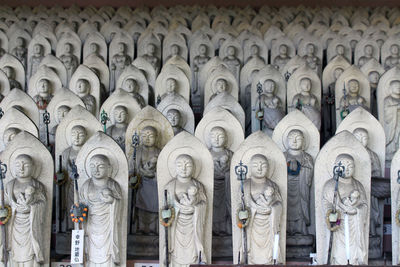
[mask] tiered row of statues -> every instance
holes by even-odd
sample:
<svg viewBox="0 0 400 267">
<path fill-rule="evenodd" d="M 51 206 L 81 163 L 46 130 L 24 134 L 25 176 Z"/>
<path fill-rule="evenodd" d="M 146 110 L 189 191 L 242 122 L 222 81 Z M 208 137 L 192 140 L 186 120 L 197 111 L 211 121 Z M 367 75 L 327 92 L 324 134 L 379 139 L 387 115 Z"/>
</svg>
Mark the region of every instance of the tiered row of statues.
<svg viewBox="0 0 400 267">
<path fill-rule="evenodd" d="M 159 258 L 161 266 L 186 266 L 199 263 L 212 264 L 212 259 L 229 258 L 236 264 L 281 264 L 291 259 L 305 260 L 315 251 L 317 264 L 366 265 L 369 259 L 383 258 L 383 200 L 392 197 L 392 264 L 399 264 L 400 189 L 400 9 L 384 7 L 309 8 L 305 7 L 218 8 L 214 6 L 130 7 L 32 7 L 22 6 L 15 8 L 0 5 L 0 168 L 0 259 L 5 264 L 27 267 L 50 264 L 50 249 L 58 256 L 80 262 L 79 251 L 71 255 L 71 230 L 84 230 L 84 263 L 88 266 L 126 266 L 127 258 Z"/>
</svg>

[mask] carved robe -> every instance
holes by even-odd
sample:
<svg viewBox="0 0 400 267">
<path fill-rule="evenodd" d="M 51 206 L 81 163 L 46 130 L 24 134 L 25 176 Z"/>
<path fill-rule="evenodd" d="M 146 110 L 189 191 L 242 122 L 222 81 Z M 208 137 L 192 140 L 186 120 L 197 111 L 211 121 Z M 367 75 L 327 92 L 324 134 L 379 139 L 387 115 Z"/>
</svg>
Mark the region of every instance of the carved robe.
<svg viewBox="0 0 400 267">
<path fill-rule="evenodd" d="M 392 96 L 389 96 L 384 99 L 384 126 L 386 137 L 386 159 L 390 161 L 393 157 L 395 153 L 399 148 L 400 128 L 400 99 L 393 98 Z"/>
</svg>

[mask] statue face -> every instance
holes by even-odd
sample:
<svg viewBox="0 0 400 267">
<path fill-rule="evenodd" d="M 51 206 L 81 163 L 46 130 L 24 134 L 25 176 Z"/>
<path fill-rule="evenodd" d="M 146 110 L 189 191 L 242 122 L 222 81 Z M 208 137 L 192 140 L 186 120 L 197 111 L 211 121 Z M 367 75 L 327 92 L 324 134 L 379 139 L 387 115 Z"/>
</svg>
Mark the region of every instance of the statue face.
<svg viewBox="0 0 400 267">
<path fill-rule="evenodd" d="M 89 92 L 89 84 L 86 80 L 82 79 L 80 79 L 77 81 L 77 85 L 76 89 L 78 94 L 84 94 Z"/>
<path fill-rule="evenodd" d="M 166 82 L 167 86 L 167 93 L 173 93 L 176 91 L 177 83 L 176 85 L 176 80 L 172 78 L 168 78 Z"/>
<path fill-rule="evenodd" d="M 378 84 L 377 83 L 379 82 L 380 76 L 378 72 L 374 71 L 370 72 L 368 76 L 370 83 Z"/>
<path fill-rule="evenodd" d="M 97 53 L 98 49 L 98 45 L 95 43 L 91 43 L 90 45 L 90 49 L 91 53 Z"/>
<path fill-rule="evenodd" d="M 336 68 L 334 72 L 334 77 L 336 81 L 344 71 L 342 68 Z"/>
<path fill-rule="evenodd" d="M 359 82 L 356 80 L 350 80 L 348 83 L 349 92 L 353 93 L 354 94 L 358 93 L 359 91 Z"/>
<path fill-rule="evenodd" d="M 34 54 L 42 54 L 42 46 L 39 44 L 35 44 L 33 48 L 34 52 Z"/>
<path fill-rule="evenodd" d="M 20 37 L 18 37 L 16 41 L 17 45 L 17 46 L 21 47 L 24 46 L 24 39 Z"/>
<path fill-rule="evenodd" d="M 353 135 L 361 142 L 364 147 L 367 147 L 369 139 L 368 132 L 364 129 L 356 129 L 355 131 L 354 129 Z"/>
<path fill-rule="evenodd" d="M 358 42 L 356 41 L 358 40 L 352 40 L 350 41 L 350 45 L 352 49 L 353 50 L 354 50 Z"/>
<path fill-rule="evenodd" d="M 30 156 L 22 154 L 22 155 L 17 156 L 17 157 L 13 163 L 13 171 L 17 178 L 29 178 L 32 176 L 34 169 L 34 164 L 32 159 Z"/>
<path fill-rule="evenodd" d="M 310 92 L 311 90 L 311 80 L 307 78 L 303 78 L 302 80 L 301 78 L 300 84 L 300 88 L 302 92 Z"/>
<path fill-rule="evenodd" d="M 275 89 L 275 82 L 272 80 L 269 79 L 264 82 L 264 88 L 265 92 L 270 94 L 274 93 Z"/>
<path fill-rule="evenodd" d="M 390 51 L 392 55 L 394 55 L 398 56 L 399 52 L 399 46 L 394 44 L 394 45 L 391 46 Z"/>
<path fill-rule="evenodd" d="M 154 44 L 149 44 L 147 47 L 147 52 L 149 55 L 153 55 L 155 52 L 156 47 L 155 46 Z"/>
<path fill-rule="evenodd" d="M 124 84 L 124 88 L 127 92 L 132 93 L 137 93 L 138 89 L 137 82 L 133 79 L 127 79 Z"/>
<path fill-rule="evenodd" d="M 180 50 L 179 46 L 175 45 L 172 45 L 171 48 L 171 55 L 176 56 L 174 55 L 179 55 L 179 50 Z"/>
<path fill-rule="evenodd" d="M 218 79 L 216 83 L 216 89 L 217 93 L 221 93 L 225 91 L 226 91 L 227 83 L 226 85 L 226 80 L 222 79 Z"/>
<path fill-rule="evenodd" d="M 253 177 L 257 179 L 263 179 L 267 177 L 268 167 L 268 162 L 267 160 L 264 156 L 260 155 L 256 155 L 252 157 L 250 164 L 251 173 L 252 177 Z"/>
<path fill-rule="evenodd" d="M 400 95 L 400 81 L 398 80 L 394 81 L 393 80 L 390 84 L 390 87 L 392 94 L 399 95 Z"/>
<path fill-rule="evenodd" d="M 345 177 L 343 178 L 349 178 L 353 176 L 355 168 L 354 160 L 351 158 L 345 156 L 344 158 L 342 155 L 339 155 L 337 159 L 335 164 L 338 164 L 340 160 L 345 169 L 344 174 Z"/>
<path fill-rule="evenodd" d="M 212 128 L 209 135 L 211 146 L 214 148 L 221 148 L 225 147 L 227 137 L 224 129 L 220 127 L 216 127 Z"/>
<path fill-rule="evenodd" d="M 279 50 L 280 55 L 287 55 L 287 53 L 288 49 L 286 45 L 280 45 Z"/>
<path fill-rule="evenodd" d="M 64 52 L 67 53 L 71 53 L 72 51 L 72 45 L 68 43 L 66 43 L 64 47 Z"/>
<path fill-rule="evenodd" d="M 167 112 L 167 116 L 166 116 L 172 127 L 176 127 L 180 126 L 181 115 L 179 111 L 174 109 L 172 109 Z"/>
<path fill-rule="evenodd" d="M 143 145 L 147 147 L 152 147 L 155 145 L 157 137 L 157 132 L 151 127 L 145 127 L 141 132 L 140 138 L 142 142 Z"/>
<path fill-rule="evenodd" d="M 303 148 L 304 138 L 303 133 L 298 130 L 292 130 L 288 135 L 288 143 L 289 149 L 296 150 L 300 150 Z"/>
<path fill-rule="evenodd" d="M 206 46 L 202 44 L 202 45 L 199 46 L 199 54 L 203 56 L 206 55 L 207 51 L 207 47 Z"/>
<path fill-rule="evenodd" d="M 306 50 L 308 54 L 314 54 L 315 50 L 315 48 L 313 44 L 308 44 Z"/>
<path fill-rule="evenodd" d="M 86 140 L 87 134 L 85 129 L 81 126 L 74 126 L 71 131 L 71 141 L 72 145 L 77 146 L 82 146 Z"/>
<path fill-rule="evenodd" d="M 48 95 L 50 92 L 50 85 L 48 80 L 44 79 L 43 79 L 39 81 L 38 86 L 38 90 L 40 94 L 43 94 Z"/>
<path fill-rule="evenodd" d="M 91 176 L 91 178 L 97 179 L 101 179 L 108 178 L 110 166 L 110 164 L 105 156 L 101 155 L 94 155 L 90 160 L 89 165 Z"/>
<path fill-rule="evenodd" d="M 345 51 L 345 50 L 344 46 L 340 45 L 339 45 L 336 47 L 336 51 L 337 55 L 343 55 Z"/>
<path fill-rule="evenodd" d="M 128 114 L 126 108 L 122 106 L 117 106 L 114 110 L 113 114 L 115 122 L 118 123 L 126 123 Z"/>
<path fill-rule="evenodd" d="M 259 47 L 257 45 L 253 45 L 252 47 L 251 45 L 251 54 L 252 56 L 260 54 L 259 53 Z"/>
<path fill-rule="evenodd" d="M 176 170 L 177 175 L 182 178 L 191 178 L 193 174 L 195 165 L 193 159 L 188 155 L 181 155 L 179 156 L 178 156 L 175 162 Z"/>
<path fill-rule="evenodd" d="M 366 45 L 368 46 L 365 46 L 364 50 L 365 56 L 372 56 L 373 52 L 373 47 L 370 45 Z"/>
<path fill-rule="evenodd" d="M 119 53 L 124 53 L 125 51 L 125 44 L 121 42 L 120 44 L 119 42 L 117 48 Z"/>
<path fill-rule="evenodd" d="M 235 47 L 231 46 L 230 45 L 227 49 L 227 55 L 230 56 L 235 56 Z"/>
<path fill-rule="evenodd" d="M 61 106 L 57 109 L 56 116 L 58 123 L 60 123 L 68 113 L 70 110 L 71 109 L 67 106 Z"/>
<path fill-rule="evenodd" d="M 4 143 L 6 147 L 10 141 L 11 142 L 17 134 L 21 132 L 21 130 L 17 128 L 13 127 L 12 127 L 5 129 L 3 136 L 3 143 Z"/>
</svg>

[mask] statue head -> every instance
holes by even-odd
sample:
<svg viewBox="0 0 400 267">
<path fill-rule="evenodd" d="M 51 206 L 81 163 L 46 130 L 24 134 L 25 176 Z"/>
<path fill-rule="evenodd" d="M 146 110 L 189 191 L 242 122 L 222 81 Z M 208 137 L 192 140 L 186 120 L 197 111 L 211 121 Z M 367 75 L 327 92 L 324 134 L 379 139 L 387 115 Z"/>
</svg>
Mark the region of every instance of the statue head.
<svg viewBox="0 0 400 267">
<path fill-rule="evenodd" d="M 55 119 L 58 125 L 62 120 L 63 120 L 66 115 L 67 115 L 71 108 L 70 107 L 65 105 L 62 105 L 57 108 L 56 113 Z"/>
<path fill-rule="evenodd" d="M 178 45 L 174 44 L 170 47 L 171 55 L 172 56 L 174 56 L 179 55 L 180 49 L 180 47 Z"/>
<path fill-rule="evenodd" d="M 73 146 L 82 146 L 85 142 L 87 137 L 87 133 L 86 129 L 82 126 L 81 125 L 77 125 L 71 128 L 71 142 Z"/>
<path fill-rule="evenodd" d="M 10 79 L 14 79 L 15 77 L 15 73 L 14 69 L 10 66 L 5 66 L 3 69 L 3 70 L 8 78 Z"/>
<path fill-rule="evenodd" d="M 16 178 L 24 179 L 25 178 L 31 178 L 33 174 L 35 169 L 34 162 L 32 157 L 26 154 L 19 154 L 15 159 L 13 163 L 12 161 L 12 168 L 14 175 L 15 173 Z"/>
<path fill-rule="evenodd" d="M 64 48 L 64 52 L 68 54 L 73 52 L 73 48 L 72 44 L 68 43 L 65 43 Z"/>
<path fill-rule="evenodd" d="M 373 84 L 378 84 L 380 78 L 380 74 L 376 71 L 372 71 L 368 74 L 369 82 Z"/>
<path fill-rule="evenodd" d="M 153 147 L 155 146 L 158 135 L 157 136 L 157 131 L 154 127 L 150 126 L 145 126 L 140 132 L 140 139 L 142 144 L 147 147 Z"/>
<path fill-rule="evenodd" d="M 225 79 L 221 78 L 219 78 L 216 82 L 216 91 L 218 94 L 226 91 L 227 89 L 227 83 Z"/>
<path fill-rule="evenodd" d="M 22 131 L 18 128 L 14 127 L 10 127 L 6 129 L 3 134 L 3 142 L 6 147 L 10 141 L 11 142 L 17 134 L 21 132 Z"/>
<path fill-rule="evenodd" d="M 397 44 L 393 44 L 392 46 L 391 44 L 390 51 L 391 55 L 398 56 L 399 54 L 399 46 Z"/>
<path fill-rule="evenodd" d="M 224 148 L 226 145 L 227 139 L 227 135 L 225 129 L 219 126 L 216 126 L 211 129 L 209 134 L 210 142 L 212 148 Z"/>
<path fill-rule="evenodd" d="M 38 83 L 38 92 L 40 96 L 44 96 L 47 97 L 51 92 L 51 85 L 49 81 L 50 80 L 44 79 L 40 79 Z"/>
<path fill-rule="evenodd" d="M 283 44 L 282 43 L 279 47 L 279 54 L 282 55 L 286 56 L 288 52 L 288 49 L 287 45 Z"/>
<path fill-rule="evenodd" d="M 85 79 L 78 79 L 77 81 L 76 90 L 78 94 L 89 94 L 90 90 L 90 86 L 89 82 Z"/>
<path fill-rule="evenodd" d="M 131 78 L 125 80 L 123 84 L 123 88 L 129 93 L 133 94 L 134 93 L 138 93 L 139 89 L 137 82 L 137 81 Z"/>
<path fill-rule="evenodd" d="M 89 162 L 90 174 L 91 178 L 94 179 L 102 179 L 109 178 L 112 167 L 110 161 L 107 156 L 101 154 L 97 154 L 93 156 L 92 156 Z"/>
<path fill-rule="evenodd" d="M 253 45 L 252 45 L 250 49 L 252 51 L 250 51 L 252 56 L 259 55 L 259 47 L 255 44 Z"/>
<path fill-rule="evenodd" d="M 167 111 L 166 117 L 170 123 L 172 127 L 178 127 L 180 126 L 181 116 L 180 112 L 176 109 L 171 109 Z"/>
<path fill-rule="evenodd" d="M 268 160 L 264 155 L 260 154 L 256 154 L 252 156 L 250 162 L 250 169 L 251 177 L 257 179 L 263 179 L 267 178 L 269 163 L 268 165 Z"/>
<path fill-rule="evenodd" d="M 25 47 L 25 41 L 22 37 L 18 37 L 16 40 L 16 42 L 17 46 L 21 47 Z"/>
<path fill-rule="evenodd" d="M 306 77 L 305 77 L 301 79 L 299 85 L 301 92 L 310 92 L 312 87 L 311 79 Z"/>
<path fill-rule="evenodd" d="M 119 124 L 127 123 L 128 119 L 128 111 L 126 107 L 121 105 L 119 105 L 115 107 L 113 111 L 113 117 L 116 123 L 121 123 Z"/>
<path fill-rule="evenodd" d="M 352 49 L 353 51 L 357 45 L 358 41 L 354 39 L 350 41 L 350 46 Z"/>
<path fill-rule="evenodd" d="M 342 68 L 336 68 L 334 71 L 334 77 L 336 81 L 344 71 L 344 69 Z"/>
<path fill-rule="evenodd" d="M 307 43 L 306 50 L 308 55 L 313 55 L 315 52 L 315 46 L 313 44 L 309 43 L 308 45 Z"/>
<path fill-rule="evenodd" d="M 118 53 L 123 53 L 121 54 L 125 53 L 126 47 L 124 43 L 123 42 L 119 42 L 117 45 L 117 49 Z"/>
<path fill-rule="evenodd" d="M 390 82 L 390 89 L 392 97 L 394 94 L 396 97 L 400 97 L 400 80 L 394 80 Z"/>
<path fill-rule="evenodd" d="M 367 147 L 368 145 L 369 138 L 368 131 L 366 129 L 362 128 L 357 128 L 353 131 L 353 135 L 357 138 L 357 140 L 361 142 L 364 147 Z"/>
<path fill-rule="evenodd" d="M 337 45 L 336 48 L 336 54 L 339 55 L 343 56 L 345 52 L 345 47 L 342 45 Z"/>
<path fill-rule="evenodd" d="M 166 81 L 166 87 L 167 85 L 166 90 L 169 95 L 170 94 L 175 93 L 177 89 L 177 81 L 173 78 L 168 78 Z"/>
<path fill-rule="evenodd" d="M 366 45 L 364 48 L 364 55 L 368 57 L 372 57 L 373 53 L 373 47 L 370 45 Z"/>
<path fill-rule="evenodd" d="M 91 43 L 89 49 L 90 47 L 90 52 L 93 53 L 97 53 L 99 49 L 99 45 L 97 43 L 93 42 Z"/>
<path fill-rule="evenodd" d="M 228 46 L 227 49 L 227 55 L 230 56 L 235 56 L 236 52 L 236 50 L 234 46 Z"/>
<path fill-rule="evenodd" d="M 272 80 L 272 79 L 268 79 L 264 81 L 263 87 L 265 92 L 269 94 L 273 94 L 275 92 L 276 86 L 275 81 Z"/>
<path fill-rule="evenodd" d="M 195 171 L 195 164 L 193 159 L 190 155 L 184 154 L 182 154 L 178 156 L 175 161 L 176 172 L 178 177 L 181 178 L 187 179 L 192 177 Z"/>
<path fill-rule="evenodd" d="M 335 161 L 335 165 L 337 166 L 340 162 L 345 169 L 344 172 L 345 180 L 346 178 L 350 178 L 353 176 L 355 168 L 354 159 L 351 155 L 347 154 L 342 154 L 338 155 Z"/>
<path fill-rule="evenodd" d="M 152 56 L 154 55 L 156 50 L 156 46 L 152 43 L 149 43 L 147 46 L 147 54 Z"/>
<path fill-rule="evenodd" d="M 207 51 L 207 46 L 205 44 L 201 44 L 199 47 L 199 55 L 204 56 L 206 55 Z"/>
<path fill-rule="evenodd" d="M 35 44 L 33 47 L 33 51 L 35 55 L 42 55 L 43 53 L 43 48 L 41 44 Z"/>
<path fill-rule="evenodd" d="M 288 148 L 291 150 L 303 150 L 304 142 L 304 135 L 302 131 L 298 129 L 293 129 L 288 133 L 287 140 Z"/>
<path fill-rule="evenodd" d="M 353 94 L 358 94 L 359 92 L 359 84 L 358 80 L 354 79 L 350 79 L 352 80 L 349 80 L 347 86 L 349 90 L 350 93 Z"/>
</svg>

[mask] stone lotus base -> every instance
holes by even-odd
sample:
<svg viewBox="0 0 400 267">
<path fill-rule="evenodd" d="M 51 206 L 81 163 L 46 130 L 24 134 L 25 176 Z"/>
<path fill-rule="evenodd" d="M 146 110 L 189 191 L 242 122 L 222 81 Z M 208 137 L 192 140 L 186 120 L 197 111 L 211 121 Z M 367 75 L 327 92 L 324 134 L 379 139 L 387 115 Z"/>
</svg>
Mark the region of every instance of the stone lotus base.
<svg viewBox="0 0 400 267">
<path fill-rule="evenodd" d="M 302 259 L 306 260 L 309 259 L 310 253 L 311 253 L 316 250 L 313 246 L 314 242 L 314 236 L 312 235 L 302 236 L 304 235 L 297 235 L 295 236 L 287 236 L 286 241 L 286 258 L 289 259 Z"/>
</svg>

